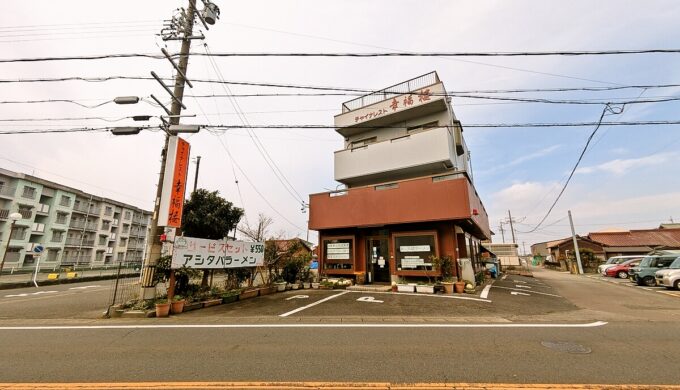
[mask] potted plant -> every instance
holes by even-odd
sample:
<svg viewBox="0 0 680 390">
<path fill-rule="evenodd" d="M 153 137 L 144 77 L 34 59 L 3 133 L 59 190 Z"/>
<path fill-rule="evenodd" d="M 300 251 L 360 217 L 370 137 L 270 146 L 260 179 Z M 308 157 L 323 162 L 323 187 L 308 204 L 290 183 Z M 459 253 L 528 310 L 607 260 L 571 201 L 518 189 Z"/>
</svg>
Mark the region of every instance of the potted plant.
<svg viewBox="0 0 680 390">
<path fill-rule="evenodd" d="M 221 296 L 222 302 L 223 304 L 230 303 L 237 301 L 239 298 L 240 290 L 230 290 L 222 293 Z"/>
<path fill-rule="evenodd" d="M 172 314 L 179 314 L 183 312 L 186 301 L 181 295 L 175 295 L 173 298 L 171 305 L 171 310 Z"/>
<path fill-rule="evenodd" d="M 466 285 L 465 281 L 460 281 L 460 280 L 454 283 L 454 292 L 457 293 L 463 293 Z"/>
<path fill-rule="evenodd" d="M 279 277 L 273 283 L 276 288 L 278 292 L 282 292 L 286 290 L 286 287 L 287 283 L 280 277 Z"/>
<path fill-rule="evenodd" d="M 450 294 L 454 292 L 454 284 L 457 280 L 457 278 L 453 276 L 453 263 L 451 257 L 447 256 L 441 257 L 432 257 L 433 267 L 439 269 L 441 276 L 441 283 L 443 287 L 445 294 Z"/>
<path fill-rule="evenodd" d="M 242 300 L 257 297 L 258 295 L 258 290 L 256 289 L 245 289 L 243 290 L 242 290 L 239 296 L 239 300 Z"/>
<path fill-rule="evenodd" d="M 415 285 L 406 283 L 406 281 L 402 279 L 401 278 L 397 284 L 397 291 L 400 292 L 408 292 L 413 293 L 415 290 Z"/>
<path fill-rule="evenodd" d="M 170 306 L 170 302 L 168 302 L 167 298 L 159 298 L 155 303 L 156 317 L 167 317 L 169 316 Z"/>
</svg>

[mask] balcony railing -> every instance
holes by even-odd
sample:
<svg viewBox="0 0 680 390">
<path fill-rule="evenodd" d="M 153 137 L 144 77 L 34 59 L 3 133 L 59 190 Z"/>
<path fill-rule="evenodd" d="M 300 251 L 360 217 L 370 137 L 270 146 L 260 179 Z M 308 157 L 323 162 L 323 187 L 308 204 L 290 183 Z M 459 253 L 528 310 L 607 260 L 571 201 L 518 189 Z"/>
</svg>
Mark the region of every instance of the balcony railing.
<svg viewBox="0 0 680 390">
<path fill-rule="evenodd" d="M 0 186 L 0 196 L 10 197 L 14 197 L 16 191 L 16 187 L 10 187 L 5 185 L 1 185 L 3 186 Z"/>
<path fill-rule="evenodd" d="M 100 211 L 99 207 L 90 206 L 85 204 L 78 204 L 74 205 L 73 210 L 84 214 L 97 215 L 98 215 Z"/>
<path fill-rule="evenodd" d="M 390 99 L 399 95 L 417 90 L 424 87 L 438 83 L 439 79 L 436 72 L 430 72 L 430 73 L 408 80 L 384 89 L 377 91 L 343 103 L 342 108 L 343 113 L 358 109 L 384 100 Z"/>
<path fill-rule="evenodd" d="M 66 246 L 89 247 L 93 247 L 94 245 L 94 240 L 77 238 L 67 238 L 65 244 Z"/>
<path fill-rule="evenodd" d="M 91 262 L 91 255 L 86 255 L 76 256 L 72 255 L 74 256 L 67 256 L 63 257 L 61 263 L 64 264 L 87 264 Z"/>
<path fill-rule="evenodd" d="M 10 210 L 8 209 L 0 209 L 0 219 L 7 219 L 9 218 Z"/>
<path fill-rule="evenodd" d="M 82 229 L 86 230 L 95 231 L 97 230 L 97 224 L 95 223 L 89 222 L 87 223 L 83 221 L 72 221 L 69 225 L 70 228 L 78 229 Z"/>
<path fill-rule="evenodd" d="M 30 210 L 21 209 L 17 211 L 22 215 L 22 219 L 32 219 L 33 215 L 33 212 Z"/>
<path fill-rule="evenodd" d="M 25 240 L 26 238 L 26 230 L 15 230 L 12 232 L 11 239 L 14 240 Z"/>
<path fill-rule="evenodd" d="M 45 204 L 38 204 L 36 207 L 36 213 L 46 215 L 49 213 L 50 207 L 49 205 Z"/>
<path fill-rule="evenodd" d="M 7 253 L 5 256 L 5 261 L 8 262 L 18 262 L 20 259 L 20 252 L 7 252 Z"/>
</svg>

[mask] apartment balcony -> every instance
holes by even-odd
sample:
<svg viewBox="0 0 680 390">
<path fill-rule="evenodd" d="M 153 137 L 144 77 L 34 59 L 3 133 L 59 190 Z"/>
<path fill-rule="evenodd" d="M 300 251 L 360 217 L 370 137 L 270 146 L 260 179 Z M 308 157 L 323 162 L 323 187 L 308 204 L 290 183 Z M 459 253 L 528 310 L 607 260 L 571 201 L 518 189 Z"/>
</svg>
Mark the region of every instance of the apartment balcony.
<svg viewBox="0 0 680 390">
<path fill-rule="evenodd" d="M 13 199 L 15 195 L 16 191 L 16 187 L 10 187 L 5 185 L 1 185 L 3 186 L 0 186 L 0 198 L 9 199 Z"/>
<path fill-rule="evenodd" d="M 33 252 L 33 250 L 36 246 L 41 245 L 40 243 L 36 243 L 28 242 L 30 243 L 26 243 L 26 244 L 24 247 L 25 251 L 28 252 Z"/>
<path fill-rule="evenodd" d="M 117 227 L 119 224 L 119 219 L 113 219 L 111 225 L 113 227 Z"/>
<path fill-rule="evenodd" d="M 77 256 L 73 255 L 69 256 L 64 256 L 61 261 L 62 264 L 89 264 L 91 261 L 91 257 L 93 257 L 89 254 Z"/>
<path fill-rule="evenodd" d="M 465 174 L 460 173 L 440 176 L 430 176 L 377 185 L 351 188 L 347 190 L 322 193 L 310 195 L 309 229 L 320 230 L 361 227 L 369 227 L 422 222 L 460 220 L 467 221 L 470 229 L 475 229 L 482 237 L 491 238 L 486 211 L 474 188 Z"/>
<path fill-rule="evenodd" d="M 116 235 L 117 237 L 116 233 L 111 233 L 111 235 L 110 235 L 108 240 L 111 241 L 115 241 L 116 239 Z"/>
<path fill-rule="evenodd" d="M 73 229 L 81 230 L 96 231 L 98 230 L 97 225 L 96 223 L 80 221 L 71 221 L 69 225 L 70 228 Z"/>
<path fill-rule="evenodd" d="M 41 196 L 48 197 L 54 197 L 55 193 L 55 190 L 51 188 L 47 187 L 43 187 L 41 194 Z"/>
<path fill-rule="evenodd" d="M 44 234 L 45 228 L 45 224 L 39 223 L 33 223 L 32 225 L 31 234 Z"/>
<path fill-rule="evenodd" d="M 7 252 L 5 256 L 5 262 L 8 263 L 18 262 L 20 259 L 20 252 Z"/>
<path fill-rule="evenodd" d="M 17 212 L 20 213 L 22 217 L 22 219 L 32 219 L 33 217 L 33 212 L 30 210 L 21 209 Z"/>
<path fill-rule="evenodd" d="M 380 127 L 447 110 L 446 92 L 436 73 L 432 72 L 422 76 L 344 103 L 342 113 L 335 116 L 335 126 L 340 134 L 347 137 L 366 131 L 366 127 Z"/>
<path fill-rule="evenodd" d="M 8 209 L 0 209 L 0 220 L 5 220 L 9 218 L 10 210 Z"/>
<path fill-rule="evenodd" d="M 74 247 L 94 247 L 94 240 L 77 238 L 67 238 L 65 242 L 65 246 Z"/>
<path fill-rule="evenodd" d="M 79 213 L 89 215 L 99 215 L 100 211 L 100 207 L 92 207 L 86 204 L 78 204 L 74 206 L 72 210 Z"/>
<path fill-rule="evenodd" d="M 109 255 L 113 254 L 113 249 L 112 247 L 108 247 L 107 249 L 106 247 L 106 254 Z"/>
<path fill-rule="evenodd" d="M 351 149 L 336 151 L 334 159 L 335 180 L 348 185 L 374 182 L 389 181 L 398 178 L 429 175 L 443 173 L 455 167 L 456 157 L 451 127 L 439 127 L 412 133 L 401 137 L 374 143 Z"/>
<path fill-rule="evenodd" d="M 10 240 L 11 239 L 12 240 L 19 240 L 17 241 L 25 240 L 27 235 L 27 231 L 25 230 L 16 230 L 16 229 L 12 232 Z"/>
<path fill-rule="evenodd" d="M 38 204 L 37 206 L 36 204 L 36 209 L 35 211 L 37 215 L 41 215 L 46 216 L 49 214 L 50 206 L 46 204 Z"/>
</svg>

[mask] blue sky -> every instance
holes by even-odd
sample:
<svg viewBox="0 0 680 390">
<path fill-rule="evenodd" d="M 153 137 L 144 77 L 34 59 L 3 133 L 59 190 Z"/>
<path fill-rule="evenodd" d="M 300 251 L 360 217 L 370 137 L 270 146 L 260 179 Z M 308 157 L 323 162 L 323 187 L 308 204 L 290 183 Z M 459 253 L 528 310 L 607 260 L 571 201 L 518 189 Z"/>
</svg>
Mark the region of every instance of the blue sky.
<svg viewBox="0 0 680 390">
<path fill-rule="evenodd" d="M 222 3 L 222 19 L 205 34 L 211 52 L 369 52 L 398 50 L 426 52 L 590 50 L 676 48 L 680 39 L 680 3 L 673 1 L 573 1 L 566 3 L 538 1 L 260 1 Z M 525 234 L 545 215 L 593 128 L 467 128 L 464 133 L 472 154 L 475 183 L 489 213 L 494 232 L 509 209 L 517 219 L 518 241 L 527 244 L 564 237 L 570 231 L 564 218 L 571 208 L 579 234 L 610 228 L 651 228 L 672 218 L 680 221 L 680 126 L 601 127 L 567 190 L 543 229 Z M 216 67 L 226 80 L 379 89 L 436 69 L 448 92 L 486 89 L 580 87 L 680 83 L 680 54 L 588 57 L 331 59 L 327 58 L 233 58 L 216 60 L 215 67 L 204 58 L 193 57 L 189 69 L 189 78 L 218 78 Z M 156 53 L 165 43 L 153 35 L 184 1 L 125 1 L 98 3 L 37 1 L 8 4 L 0 18 L 0 58 L 135 52 Z M 0 167 L 30 173 L 152 209 L 162 136 L 158 133 L 146 132 L 134 137 L 115 137 L 103 133 L 0 136 Z M 271 232 L 305 237 L 307 214 L 300 213 L 300 201 L 284 190 L 243 129 L 220 134 L 205 132 L 189 137 L 194 155 L 202 155 L 199 186 L 218 191 L 245 210 L 250 221 L 263 212 L 276 220 Z M 262 130 L 255 133 L 282 172 L 302 196 L 333 188 L 333 151 L 342 148 L 342 138 L 331 130 Z M 504 103 L 475 99 L 453 98 L 454 111 L 464 125 L 478 123 L 589 122 L 599 119 L 603 106 Z M 54 118 L 97 116 L 112 120 L 135 114 L 159 114 L 159 108 L 145 104 L 87 109 L 71 104 L 1 104 L 0 119 L 51 118 L 40 122 L 0 122 L 2 129 L 27 129 L 130 124 L 98 120 L 58 121 Z M 93 104 L 123 95 L 168 97 L 154 81 L 115 81 L 100 83 L 13 83 L 3 85 L 1 100 L 54 99 L 65 98 Z M 347 96 L 240 98 L 238 103 L 250 124 L 330 124 Z M 161 60 L 130 59 L 81 62 L 0 64 L 4 79 L 69 76 L 146 75 L 152 70 L 164 77 L 173 76 L 169 64 Z M 616 101 L 679 95 L 680 88 L 587 92 L 506 94 L 515 97 Z M 233 107 L 227 99 L 187 99 L 187 123 L 239 124 Z M 622 114 L 605 117 L 610 121 L 677 120 L 678 102 L 627 105 Z M 190 94 L 223 94 L 229 92 L 215 84 L 197 84 Z M 233 93 L 261 93 L 275 90 L 232 85 Z M 243 171 L 234 166 L 225 147 Z M 205 50 L 195 41 L 194 52 Z"/>
</svg>

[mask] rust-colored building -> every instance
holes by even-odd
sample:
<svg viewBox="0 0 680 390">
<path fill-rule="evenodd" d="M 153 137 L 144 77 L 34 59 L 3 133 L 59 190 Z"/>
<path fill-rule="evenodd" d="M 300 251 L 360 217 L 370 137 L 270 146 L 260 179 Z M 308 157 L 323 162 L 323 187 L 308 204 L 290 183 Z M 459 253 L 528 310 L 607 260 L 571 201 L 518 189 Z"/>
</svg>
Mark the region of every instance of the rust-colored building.
<svg viewBox="0 0 680 390">
<path fill-rule="evenodd" d="M 469 154 L 462 135 L 463 129 L 456 119 L 443 86 L 436 73 L 433 72 L 374 93 L 343 103 L 341 114 L 335 116 L 336 131 L 345 138 L 345 148 L 335 152 L 335 179 L 346 186 L 341 190 L 310 195 L 310 211 L 309 228 L 319 232 L 319 270 L 324 275 L 354 278 L 359 283 L 387 283 L 403 278 L 423 278 L 437 274 L 432 265 L 431 256 L 449 256 L 456 260 L 454 272 L 460 275 L 461 266 L 480 269 L 480 241 L 491 238 L 487 213 L 475 189 L 469 169 Z"/>
</svg>

